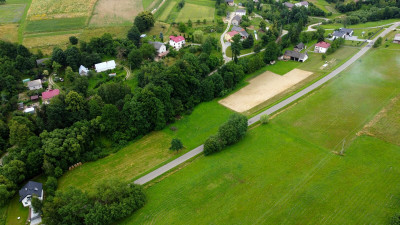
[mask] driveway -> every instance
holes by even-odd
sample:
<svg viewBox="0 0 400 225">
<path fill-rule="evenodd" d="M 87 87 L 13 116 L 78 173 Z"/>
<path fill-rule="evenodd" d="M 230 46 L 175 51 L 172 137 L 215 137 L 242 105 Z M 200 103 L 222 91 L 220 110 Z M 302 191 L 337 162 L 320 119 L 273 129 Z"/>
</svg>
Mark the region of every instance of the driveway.
<svg viewBox="0 0 400 225">
<path fill-rule="evenodd" d="M 222 52 L 225 63 L 230 61 L 231 59 L 231 58 L 226 56 L 226 49 L 232 44 L 229 42 L 225 42 L 224 39 L 225 34 L 228 32 L 230 27 L 232 18 L 229 18 L 228 21 L 227 27 L 226 29 L 220 37 L 220 41 L 222 48 Z"/>
</svg>

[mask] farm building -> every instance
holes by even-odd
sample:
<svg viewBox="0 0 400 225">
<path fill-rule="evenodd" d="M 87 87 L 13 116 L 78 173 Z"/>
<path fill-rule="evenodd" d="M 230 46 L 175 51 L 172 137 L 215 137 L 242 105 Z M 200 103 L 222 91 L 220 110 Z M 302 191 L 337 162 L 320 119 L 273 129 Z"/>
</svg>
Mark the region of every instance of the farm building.
<svg viewBox="0 0 400 225">
<path fill-rule="evenodd" d="M 330 44 L 326 42 L 322 41 L 318 43 L 315 46 L 314 52 L 319 53 L 326 53 L 328 49 L 330 46 Z"/>
<path fill-rule="evenodd" d="M 170 46 L 171 46 L 178 50 L 184 46 L 185 44 L 185 38 L 182 36 L 170 36 L 170 40 L 169 42 Z"/>
<path fill-rule="evenodd" d="M 38 80 L 35 80 L 27 82 L 27 86 L 29 89 L 30 90 L 37 90 L 42 88 L 42 83 L 40 79 L 36 79 Z"/>
<path fill-rule="evenodd" d="M 301 51 L 307 47 L 303 44 L 305 43 L 300 42 L 302 43 L 297 44 L 294 48 L 294 51 L 300 52 Z"/>
<path fill-rule="evenodd" d="M 95 63 L 95 68 L 96 72 L 103 72 L 109 70 L 115 69 L 116 68 L 116 64 L 114 60 L 109 61 L 105 62 L 104 62 L 96 64 Z"/>
<path fill-rule="evenodd" d="M 346 36 L 352 36 L 353 32 L 353 31 L 354 30 L 345 28 L 341 28 L 338 30 L 333 32 L 332 37 L 334 41 L 337 38 L 344 38 L 344 40 Z"/>
<path fill-rule="evenodd" d="M 240 33 L 236 31 L 229 31 L 231 32 L 227 32 L 225 35 L 225 40 L 229 42 L 232 42 L 232 38 L 236 35 Z"/>
<path fill-rule="evenodd" d="M 89 71 L 89 69 L 82 65 L 79 67 L 79 74 L 82 76 L 87 76 Z"/>
<path fill-rule="evenodd" d="M 302 62 L 306 61 L 308 59 L 308 55 L 305 53 L 300 53 L 296 51 L 287 50 L 283 56 L 283 59 L 287 60 L 291 60 L 295 61 Z"/>
<path fill-rule="evenodd" d="M 50 90 L 42 93 L 42 100 L 46 102 L 44 103 L 48 103 L 48 100 L 58 95 L 59 95 L 60 92 L 59 89 L 53 89 L 55 90 Z"/>
<path fill-rule="evenodd" d="M 396 34 L 393 40 L 393 44 L 394 43 L 400 44 L 400 34 Z"/>
<path fill-rule="evenodd" d="M 31 206 L 31 200 L 33 196 L 34 195 L 38 197 L 38 199 L 43 200 L 43 191 L 42 184 L 37 182 L 31 181 L 30 181 L 22 187 L 19 191 L 19 195 L 20 197 L 19 201 L 22 202 L 22 203 L 24 207 Z"/>
<path fill-rule="evenodd" d="M 35 113 L 35 108 L 33 107 L 29 107 L 25 109 L 22 111 L 25 113 L 31 114 Z"/>
<path fill-rule="evenodd" d="M 246 15 L 246 10 L 242 9 L 238 9 L 237 11 L 236 9 L 235 15 L 243 16 Z"/>
<path fill-rule="evenodd" d="M 308 8 L 309 3 L 306 1 L 301 1 L 303 2 L 295 3 L 296 8 L 297 7 L 301 7 L 303 6 L 307 8 Z"/>
<path fill-rule="evenodd" d="M 150 40 L 149 44 L 154 45 L 152 46 L 156 49 L 157 53 L 157 57 L 161 57 L 160 58 L 165 56 L 169 53 L 168 52 L 166 48 L 165 44 L 164 44 L 160 42 L 151 42 Z"/>
<path fill-rule="evenodd" d="M 238 15 L 237 15 L 233 17 L 232 21 L 232 25 L 236 26 L 240 25 L 241 19 L 242 18 Z"/>
<path fill-rule="evenodd" d="M 234 4 L 234 0 L 225 0 L 225 1 L 229 6 L 233 6 Z"/>
</svg>

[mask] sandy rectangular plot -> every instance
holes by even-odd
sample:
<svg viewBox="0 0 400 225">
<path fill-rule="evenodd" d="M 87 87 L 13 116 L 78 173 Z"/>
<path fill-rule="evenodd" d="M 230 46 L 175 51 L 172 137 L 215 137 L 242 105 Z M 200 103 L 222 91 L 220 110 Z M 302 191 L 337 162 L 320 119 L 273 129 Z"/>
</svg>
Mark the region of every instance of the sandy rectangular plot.
<svg viewBox="0 0 400 225">
<path fill-rule="evenodd" d="M 313 72 L 310 72 L 298 69 L 294 69 L 282 76 L 276 74 L 268 71 L 250 80 L 250 84 L 231 95 L 219 101 L 219 103 L 235 111 L 240 112 L 244 112 L 251 109 L 260 104 L 283 92 L 288 89 L 310 76 Z"/>
</svg>

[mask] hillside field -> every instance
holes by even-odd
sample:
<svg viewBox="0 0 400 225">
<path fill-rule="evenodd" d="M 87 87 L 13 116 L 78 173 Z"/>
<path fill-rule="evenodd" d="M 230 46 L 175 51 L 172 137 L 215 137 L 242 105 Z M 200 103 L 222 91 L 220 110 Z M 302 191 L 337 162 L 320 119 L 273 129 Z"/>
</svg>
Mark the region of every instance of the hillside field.
<svg viewBox="0 0 400 225">
<path fill-rule="evenodd" d="M 400 147 L 374 137 L 363 136 L 357 137 L 357 133 L 400 93 L 400 79 L 398 75 L 400 55 L 393 51 L 382 49 L 372 50 L 336 78 L 313 93 L 279 113 L 272 119 L 270 124 L 257 126 L 251 130 L 241 142 L 219 153 L 209 157 L 199 157 L 189 165 L 150 186 L 147 190 L 149 201 L 138 213 L 123 221 L 122 224 L 181 224 L 183 220 L 187 224 L 230 224 L 234 223 L 251 224 L 297 224 L 301 221 L 307 221 L 307 224 L 386 224 L 392 216 L 400 210 L 398 202 L 400 190 Z M 339 156 L 331 152 L 340 149 L 345 139 L 345 156 Z"/>
</svg>

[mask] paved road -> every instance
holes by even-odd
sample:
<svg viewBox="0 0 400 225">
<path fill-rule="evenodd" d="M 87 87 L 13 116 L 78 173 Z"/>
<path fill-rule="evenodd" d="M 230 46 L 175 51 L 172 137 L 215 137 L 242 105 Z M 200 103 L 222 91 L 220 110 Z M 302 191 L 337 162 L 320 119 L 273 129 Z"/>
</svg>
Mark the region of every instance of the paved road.
<svg viewBox="0 0 400 225">
<path fill-rule="evenodd" d="M 229 30 L 231 24 L 232 18 L 229 18 L 228 21 L 227 27 L 226 29 L 220 37 L 220 40 L 222 48 L 222 52 L 225 63 L 230 61 L 231 59 L 231 58 L 226 56 L 226 50 L 230 45 L 232 43 L 227 42 L 226 44 L 224 40 L 225 35 Z M 229 16 L 232 17 L 232 15 Z"/>
<path fill-rule="evenodd" d="M 287 106 L 302 97 L 324 84 L 328 81 L 336 76 L 341 72 L 347 68 L 353 63 L 357 60 L 363 55 L 371 48 L 372 44 L 377 38 L 382 37 L 386 35 L 395 28 L 400 25 L 400 22 L 397 22 L 389 28 L 384 31 L 379 35 L 370 43 L 364 47 L 349 60 L 329 74 L 311 85 L 303 90 L 288 98 L 277 104 L 257 115 L 253 117 L 248 120 L 248 124 L 249 126 L 259 121 L 261 116 L 266 114 L 268 115 L 273 113 Z M 161 167 L 146 175 L 133 182 L 136 184 L 140 184 L 142 185 L 153 180 L 154 179 L 167 172 L 173 168 L 202 153 L 203 151 L 204 145 L 202 145 L 185 154 Z"/>
</svg>

